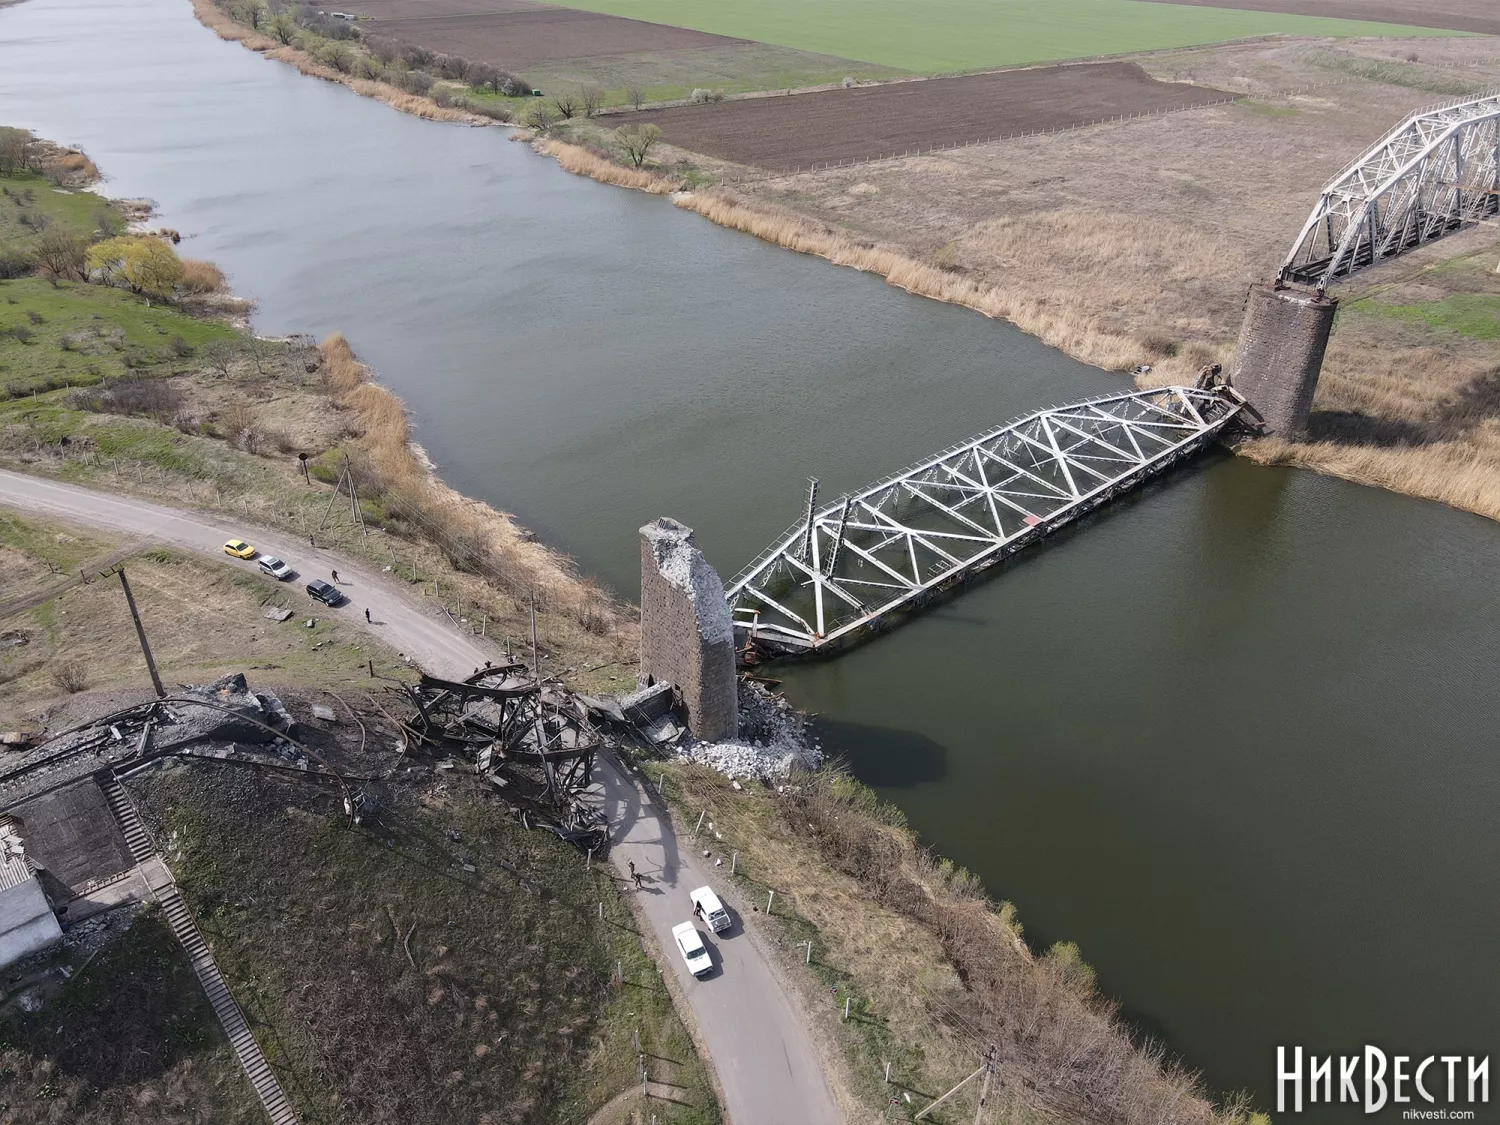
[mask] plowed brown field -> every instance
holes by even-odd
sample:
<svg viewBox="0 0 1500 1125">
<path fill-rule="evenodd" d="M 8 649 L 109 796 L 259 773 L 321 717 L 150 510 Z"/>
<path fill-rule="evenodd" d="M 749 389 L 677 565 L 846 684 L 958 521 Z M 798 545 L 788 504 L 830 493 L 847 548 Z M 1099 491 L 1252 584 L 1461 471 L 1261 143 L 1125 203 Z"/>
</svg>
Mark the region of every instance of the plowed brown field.
<svg viewBox="0 0 1500 1125">
<path fill-rule="evenodd" d="M 630 121 L 657 123 L 666 141 L 686 149 L 743 164 L 781 171 L 839 160 L 876 158 L 910 150 L 953 146 L 1028 131 L 1065 127 L 1110 117 L 1181 108 L 1225 100 L 1227 92 L 1204 87 L 1156 81 L 1133 63 L 1109 63 L 1049 67 L 772 97 L 646 111 L 628 116 Z"/>
<path fill-rule="evenodd" d="M 1165 2 L 1199 6 L 1351 19 L 1488 34 L 1500 34 L 1500 3 L 1495 0 L 1165 0 Z"/>
</svg>

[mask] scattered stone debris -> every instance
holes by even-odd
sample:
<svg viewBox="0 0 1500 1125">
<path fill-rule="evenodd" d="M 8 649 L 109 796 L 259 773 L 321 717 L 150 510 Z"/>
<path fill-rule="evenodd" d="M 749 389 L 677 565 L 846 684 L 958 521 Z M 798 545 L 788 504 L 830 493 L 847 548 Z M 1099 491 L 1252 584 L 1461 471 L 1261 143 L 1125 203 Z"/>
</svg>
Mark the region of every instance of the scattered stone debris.
<svg viewBox="0 0 1500 1125">
<path fill-rule="evenodd" d="M 710 767 L 730 778 L 785 779 L 796 768 L 816 768 L 822 761 L 821 749 L 808 737 L 806 717 L 781 698 L 754 681 L 746 681 L 740 693 L 740 736 L 734 739 L 711 742 L 687 742 L 678 748 L 678 756 Z"/>
<path fill-rule="evenodd" d="M 311 704 L 311 712 L 314 718 L 324 722 L 330 722 L 334 723 L 338 722 L 337 715 L 333 709 L 323 704 Z"/>
</svg>

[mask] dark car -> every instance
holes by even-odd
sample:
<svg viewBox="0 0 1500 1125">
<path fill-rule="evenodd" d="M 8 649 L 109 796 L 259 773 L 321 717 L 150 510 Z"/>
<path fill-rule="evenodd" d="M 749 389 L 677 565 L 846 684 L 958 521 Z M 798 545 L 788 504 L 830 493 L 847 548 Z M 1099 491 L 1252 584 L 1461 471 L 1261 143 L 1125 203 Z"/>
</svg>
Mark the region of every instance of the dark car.
<svg viewBox="0 0 1500 1125">
<path fill-rule="evenodd" d="M 313 598 L 329 606 L 337 606 L 345 600 L 343 593 L 334 586 L 327 582 L 315 579 L 307 584 L 306 591 Z"/>
</svg>

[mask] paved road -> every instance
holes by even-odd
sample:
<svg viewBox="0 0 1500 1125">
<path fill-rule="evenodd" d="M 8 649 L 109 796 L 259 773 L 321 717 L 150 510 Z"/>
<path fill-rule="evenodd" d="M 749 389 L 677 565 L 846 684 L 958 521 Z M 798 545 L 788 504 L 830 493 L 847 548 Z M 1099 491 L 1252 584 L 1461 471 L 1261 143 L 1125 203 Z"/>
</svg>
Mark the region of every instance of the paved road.
<svg viewBox="0 0 1500 1125">
<path fill-rule="evenodd" d="M 607 760 L 599 771 L 602 798 L 613 830 L 612 860 L 623 877 L 631 860 L 648 880 L 639 900 L 661 951 L 677 975 L 722 1086 L 732 1125 L 835 1125 L 841 1121 L 805 1022 L 772 966 L 738 924 L 727 934 L 708 938 L 718 971 L 702 982 L 689 976 L 671 937 L 672 926 L 692 919 L 688 890 L 712 884 L 733 907 L 732 898 L 693 850 L 679 851 L 670 823 L 661 818 L 634 778 Z M 239 537 L 285 560 L 302 572 L 296 586 L 337 569 L 351 603 L 331 612 L 364 626 L 363 609 L 371 610 L 371 633 L 439 675 L 462 676 L 496 655 L 475 638 L 408 601 L 410 588 L 333 551 L 312 548 L 285 533 L 231 522 L 228 518 L 170 508 L 0 469 L 0 504 L 30 510 L 61 520 L 144 537 L 235 563 L 221 552 L 226 538 Z"/>
</svg>

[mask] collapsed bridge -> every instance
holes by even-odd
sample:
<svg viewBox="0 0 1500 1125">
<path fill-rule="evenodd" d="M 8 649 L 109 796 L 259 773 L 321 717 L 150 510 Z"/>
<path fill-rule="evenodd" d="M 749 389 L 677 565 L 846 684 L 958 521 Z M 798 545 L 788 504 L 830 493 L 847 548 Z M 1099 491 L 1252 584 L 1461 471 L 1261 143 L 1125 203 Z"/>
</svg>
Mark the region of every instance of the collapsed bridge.
<svg viewBox="0 0 1500 1125">
<path fill-rule="evenodd" d="M 955 447 L 819 510 L 813 481 L 805 517 L 729 583 L 726 591 L 738 641 L 774 654 L 805 654 L 841 646 L 892 624 L 898 617 L 1203 449 L 1240 415 L 1245 402 L 1230 388 L 1176 386 L 1112 395 L 1038 411 Z"/>
</svg>

